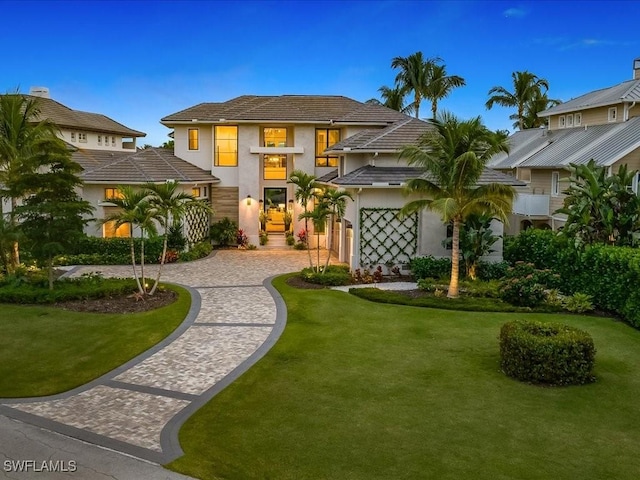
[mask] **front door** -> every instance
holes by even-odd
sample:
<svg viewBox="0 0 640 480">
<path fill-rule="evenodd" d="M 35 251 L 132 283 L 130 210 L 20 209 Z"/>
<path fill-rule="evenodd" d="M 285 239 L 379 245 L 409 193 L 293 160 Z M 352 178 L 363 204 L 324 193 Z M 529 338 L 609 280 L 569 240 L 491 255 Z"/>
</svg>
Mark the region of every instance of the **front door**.
<svg viewBox="0 0 640 480">
<path fill-rule="evenodd" d="M 290 219 L 285 217 L 290 214 L 287 210 L 287 188 L 264 188 L 264 208 L 266 216 L 266 232 L 285 232 L 285 224 L 290 224 Z"/>
</svg>

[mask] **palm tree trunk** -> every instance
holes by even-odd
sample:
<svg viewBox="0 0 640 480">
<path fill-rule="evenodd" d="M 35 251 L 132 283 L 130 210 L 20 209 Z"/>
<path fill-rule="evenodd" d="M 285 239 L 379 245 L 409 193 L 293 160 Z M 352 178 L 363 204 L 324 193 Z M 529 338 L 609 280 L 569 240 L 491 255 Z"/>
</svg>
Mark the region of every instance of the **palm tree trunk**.
<svg viewBox="0 0 640 480">
<path fill-rule="evenodd" d="M 141 237 L 141 275 L 142 291 L 142 295 L 147 294 L 146 286 L 146 282 L 144 273 L 145 257 L 145 252 L 144 245 L 145 247 L 144 238 L 144 230 L 142 230 Z"/>
<path fill-rule="evenodd" d="M 308 218 L 305 217 L 305 240 L 306 246 L 308 253 L 311 271 L 312 270 L 314 269 L 312 257 L 310 250 L 309 236 L 308 223 Z M 304 207 L 305 214 L 308 212 L 306 203 Z"/>
<path fill-rule="evenodd" d="M 53 285 L 54 281 L 53 274 L 53 259 L 51 256 L 48 260 L 48 277 L 49 291 L 53 290 Z"/>
<path fill-rule="evenodd" d="M 432 102 L 432 118 L 434 119 L 436 118 L 437 110 L 437 101 L 435 100 L 433 101 Z"/>
<path fill-rule="evenodd" d="M 13 272 L 20 265 L 19 244 L 17 241 L 14 241 L 12 247 L 12 255 L 11 260 Z M 11 197 L 11 203 L 12 209 L 10 215 L 10 223 L 13 228 L 15 228 L 17 223 L 16 218 L 15 212 L 17 207 L 17 200 L 15 197 Z"/>
<path fill-rule="evenodd" d="M 165 230 L 165 233 L 163 243 L 163 249 L 162 253 L 161 260 L 155 282 L 149 294 L 150 296 L 154 295 L 160 280 L 162 269 L 165 262 L 168 240 L 167 235 Z"/>
<path fill-rule="evenodd" d="M 327 251 L 328 249 L 327 257 L 323 271 L 323 273 L 326 272 L 330 262 L 331 252 L 333 233 L 333 226 L 334 224 L 333 219 L 333 215 L 330 214 L 328 224 L 326 229 L 327 233 Z M 328 227 L 331 226 L 331 228 Z"/>
<path fill-rule="evenodd" d="M 144 294 L 136 269 L 135 254 L 134 239 L 132 235 L 130 238 L 130 243 L 131 253 L 133 272 L 140 294 Z"/>
<path fill-rule="evenodd" d="M 523 130 L 524 122 L 524 117 L 523 119 L 524 112 L 524 108 L 522 105 L 518 107 L 518 122 L 519 130 L 521 131 Z"/>
<path fill-rule="evenodd" d="M 452 246 L 452 266 L 450 282 L 447 297 L 450 298 L 457 298 L 459 295 L 459 247 L 460 225 L 460 220 L 456 217 L 453 221 Z"/>
<path fill-rule="evenodd" d="M 318 233 L 316 234 L 317 240 L 317 265 L 316 270 L 319 274 L 320 270 L 320 244 L 319 242 L 320 238 L 320 234 Z"/>
<path fill-rule="evenodd" d="M 420 98 L 419 94 L 416 94 L 414 98 L 415 108 L 415 118 L 418 119 L 419 117 Z"/>
</svg>

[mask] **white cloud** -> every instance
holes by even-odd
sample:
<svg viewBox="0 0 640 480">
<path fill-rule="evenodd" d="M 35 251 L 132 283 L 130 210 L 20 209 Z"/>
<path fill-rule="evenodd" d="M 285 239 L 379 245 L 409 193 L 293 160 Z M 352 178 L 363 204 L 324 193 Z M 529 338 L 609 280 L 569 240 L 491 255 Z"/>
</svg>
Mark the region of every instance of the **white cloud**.
<svg viewBox="0 0 640 480">
<path fill-rule="evenodd" d="M 519 7 L 513 7 L 504 11 L 503 14 L 505 17 L 514 18 L 522 18 L 528 15 L 529 11 L 523 8 Z"/>
</svg>

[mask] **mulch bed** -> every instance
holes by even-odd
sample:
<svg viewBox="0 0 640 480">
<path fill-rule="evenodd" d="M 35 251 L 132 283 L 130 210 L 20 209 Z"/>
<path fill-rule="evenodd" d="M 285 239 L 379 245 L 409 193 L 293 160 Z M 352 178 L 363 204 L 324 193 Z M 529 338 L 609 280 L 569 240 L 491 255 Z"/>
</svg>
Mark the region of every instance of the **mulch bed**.
<svg viewBox="0 0 640 480">
<path fill-rule="evenodd" d="M 102 298 L 73 301 L 58 302 L 56 306 L 63 309 L 80 312 L 103 313 L 138 313 L 153 310 L 170 304 L 176 301 L 178 297 L 177 293 L 172 290 L 157 290 L 153 296 L 146 296 L 142 299 L 132 293 L 118 296 Z"/>
</svg>

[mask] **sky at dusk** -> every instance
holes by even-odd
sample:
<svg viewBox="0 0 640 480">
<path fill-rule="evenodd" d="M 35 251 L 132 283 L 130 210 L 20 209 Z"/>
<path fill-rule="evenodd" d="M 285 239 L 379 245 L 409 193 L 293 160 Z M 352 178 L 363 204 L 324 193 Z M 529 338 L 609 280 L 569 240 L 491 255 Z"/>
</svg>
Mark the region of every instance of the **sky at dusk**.
<svg viewBox="0 0 640 480">
<path fill-rule="evenodd" d="M 166 141 L 170 130 L 158 123 L 162 117 L 202 102 L 221 102 L 240 95 L 320 94 L 343 95 L 363 102 L 378 95 L 380 85 L 392 86 L 396 72 L 390 68 L 391 58 L 421 51 L 426 57 L 439 56 L 445 61 L 448 73 L 463 76 L 468 86 L 457 89 L 439 105 L 463 118 L 480 115 L 491 129 L 512 129 L 509 109 L 498 107 L 486 111 L 487 91 L 496 84 L 510 89 L 512 71 L 528 70 L 550 82 L 549 96 L 564 101 L 596 89 L 607 87 L 632 78 L 632 60 L 640 57 L 640 39 L 637 34 L 640 2 L 464 1 L 242 1 L 0 1 L 2 56 L 0 70 L 0 90 L 7 92 L 19 89 L 26 94 L 31 86 L 48 86 L 52 98 L 74 109 L 100 113 L 148 135 L 138 143 L 157 146 Z M 428 104 L 420 105 L 423 115 L 429 115 Z"/>
</svg>

